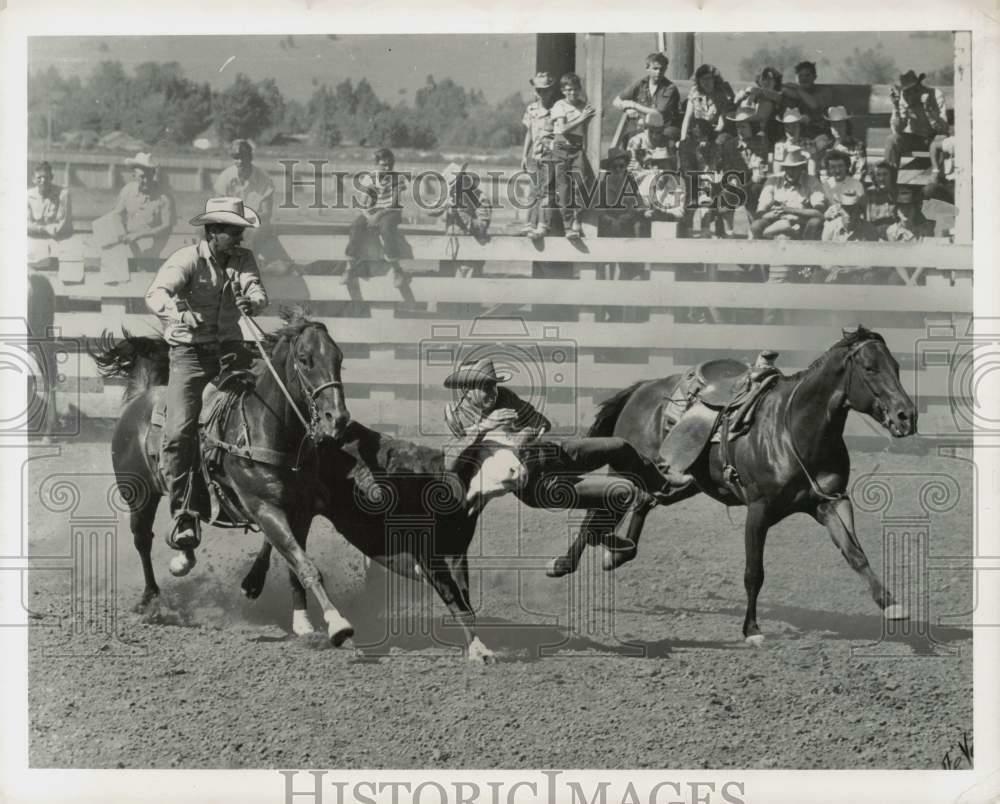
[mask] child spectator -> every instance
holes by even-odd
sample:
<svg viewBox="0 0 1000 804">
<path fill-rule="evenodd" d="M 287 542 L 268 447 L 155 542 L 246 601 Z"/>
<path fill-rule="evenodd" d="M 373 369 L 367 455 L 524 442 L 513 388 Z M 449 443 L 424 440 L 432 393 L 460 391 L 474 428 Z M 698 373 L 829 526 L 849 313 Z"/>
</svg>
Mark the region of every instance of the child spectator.
<svg viewBox="0 0 1000 804">
<path fill-rule="evenodd" d="M 364 261 L 364 242 L 369 230 L 377 230 L 381 243 L 385 260 L 389 265 L 394 287 L 402 289 L 409 281 L 399 264 L 398 227 L 402 219 L 400 194 L 407 186 L 406 177 L 394 171 L 395 156 L 389 148 L 380 148 L 374 152 L 375 171 L 361 177 L 360 184 L 365 193 L 362 212 L 357 216 L 350 227 L 349 238 L 345 253 L 350 259 L 342 279 L 344 284 L 350 283 L 359 275 L 360 263 Z"/>
<path fill-rule="evenodd" d="M 442 204 L 428 213 L 433 217 L 444 216 L 445 231 L 452 239 L 462 234 L 473 236 L 480 244 L 489 240 L 488 230 L 492 214 L 492 206 L 480 187 L 480 181 L 477 175 L 466 172 L 467 164 L 450 163 L 445 169 L 442 175 L 446 183 L 446 194 Z M 482 275 L 484 260 L 473 261 L 455 259 L 440 263 L 440 273 L 453 273 L 461 278 Z M 457 257 L 461 248 L 456 240 L 453 257 Z"/>
<path fill-rule="evenodd" d="M 660 113 L 655 111 L 647 114 L 644 125 L 644 130 L 630 138 L 627 145 L 627 150 L 630 156 L 629 170 L 633 172 L 652 168 L 667 169 L 676 168 L 675 142 L 668 137 Z"/>
<path fill-rule="evenodd" d="M 866 194 L 867 207 L 866 218 L 878 231 L 880 239 L 885 239 L 886 228 L 895 221 L 895 200 L 896 196 L 895 171 L 886 161 L 881 161 L 875 164 L 871 172 L 872 180 L 872 187 Z"/>
<path fill-rule="evenodd" d="M 521 169 L 532 174 L 533 203 L 529 211 L 528 225 L 521 233 L 533 236 L 543 236 L 548 231 L 555 206 L 554 172 L 544 168 L 551 155 L 554 134 L 551 110 L 560 95 L 551 74 L 543 71 L 536 74 L 530 81 L 536 97 L 527 107 L 521 122 L 526 130 L 521 159 Z"/>
<path fill-rule="evenodd" d="M 885 142 L 885 160 L 898 171 L 902 156 L 917 150 L 928 150 L 936 136 L 948 134 L 948 125 L 944 97 L 940 90 L 929 88 L 922 84 L 925 74 L 916 75 L 913 70 L 909 70 L 900 77 L 899 84 L 891 88 L 890 95 L 893 107 L 890 119 L 891 132 Z"/>
<path fill-rule="evenodd" d="M 830 129 L 828 133 L 832 138 L 830 149 L 845 152 L 850 158 L 849 174 L 860 181 L 865 182 L 867 173 L 867 153 L 865 144 L 854 137 L 851 131 L 850 116 L 844 106 L 833 106 L 828 109 L 825 116 L 830 125 Z"/>
<path fill-rule="evenodd" d="M 786 109 L 780 120 L 784 131 L 784 138 L 774 144 L 772 158 L 776 166 L 784 160 L 785 153 L 789 150 L 801 151 L 807 158 L 808 175 L 815 176 L 817 172 L 814 152 L 816 143 L 804 136 L 802 132 L 802 124 L 805 119 L 799 110 L 795 107 Z"/>
<path fill-rule="evenodd" d="M 653 113 L 659 114 L 664 128 L 664 136 L 674 144 L 680 139 L 680 94 L 675 84 L 664 76 L 669 60 L 663 53 L 652 53 L 647 56 L 645 63 L 646 75 L 620 93 L 613 101 L 614 108 L 625 111 L 630 119 L 636 120 L 643 115 L 648 116 Z"/>
<path fill-rule="evenodd" d="M 723 131 L 725 123 L 725 116 L 732 106 L 734 97 L 730 86 L 724 80 L 716 67 L 709 64 L 703 64 L 696 70 L 688 97 L 680 135 L 681 142 L 686 144 L 685 152 L 688 161 L 693 161 L 694 144 L 698 139 L 707 135 L 714 141 Z"/>
<path fill-rule="evenodd" d="M 822 232 L 825 210 L 827 203 L 826 196 L 818 179 L 805 172 L 810 158 L 801 149 L 787 148 L 781 161 L 775 165 L 782 172 L 766 182 L 759 197 L 757 210 L 759 217 L 751 226 L 752 237 L 756 239 L 771 239 L 780 236 L 794 239 L 819 240 Z"/>
<path fill-rule="evenodd" d="M 935 232 L 935 221 L 926 218 L 923 214 L 921 207 L 922 203 L 918 193 L 913 187 L 901 185 L 896 188 L 895 208 L 895 220 L 886 228 L 885 239 L 890 242 L 909 242 L 922 240 L 926 237 L 933 237 Z"/>
<path fill-rule="evenodd" d="M 737 171 L 742 175 L 739 185 L 747 196 L 746 209 L 748 213 L 757 208 L 757 201 L 767 177 L 768 163 L 768 151 L 766 138 L 763 132 L 755 134 L 753 129 L 755 114 L 752 107 L 744 106 L 737 109 L 735 115 L 726 118 L 736 126 L 736 136 L 728 139 L 722 146 L 722 166 L 724 171 Z"/>
<path fill-rule="evenodd" d="M 755 85 L 740 91 L 733 100 L 737 109 L 745 109 L 752 113 L 751 119 L 759 128 L 769 143 L 775 143 L 784 136 L 778 119 L 784 112 L 786 97 L 782 90 L 782 75 L 775 67 L 765 67 L 757 76 Z"/>
<path fill-rule="evenodd" d="M 559 82 L 563 97 L 554 104 L 551 110 L 554 134 L 551 161 L 554 168 L 556 191 L 566 237 L 572 241 L 582 238 L 582 230 L 574 185 L 575 178 L 582 176 L 582 155 L 584 150 L 587 126 L 595 113 L 594 108 L 587 102 L 579 76 L 574 73 L 566 73 Z"/>
<path fill-rule="evenodd" d="M 815 62 L 803 61 L 796 65 L 795 69 L 797 84 L 786 85 L 783 90 L 788 98 L 788 105 L 797 107 L 803 116 L 802 127 L 802 136 L 811 140 L 824 133 L 828 127 L 823 115 L 828 108 L 835 105 L 834 95 L 831 87 L 816 84 L 817 72 Z"/>
<path fill-rule="evenodd" d="M 947 112 L 949 127 L 947 137 L 933 141 L 930 148 L 930 156 L 932 171 L 932 179 L 924 188 L 923 193 L 925 200 L 936 199 L 955 205 L 955 154 L 954 117 L 953 110 Z"/>
<path fill-rule="evenodd" d="M 69 191 L 53 183 L 53 170 L 49 162 L 43 161 L 36 166 L 33 172 L 33 186 L 27 190 L 27 230 L 29 238 L 52 240 L 64 238 L 72 234 L 73 227 Z"/>
</svg>

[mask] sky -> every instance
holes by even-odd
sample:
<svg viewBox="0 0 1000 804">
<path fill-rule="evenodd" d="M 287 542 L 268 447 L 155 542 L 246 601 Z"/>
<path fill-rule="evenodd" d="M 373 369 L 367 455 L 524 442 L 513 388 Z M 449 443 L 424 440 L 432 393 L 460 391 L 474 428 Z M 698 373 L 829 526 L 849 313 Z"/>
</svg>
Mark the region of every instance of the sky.
<svg viewBox="0 0 1000 804">
<path fill-rule="evenodd" d="M 517 92 L 528 93 L 528 79 L 534 72 L 535 41 L 532 35 L 454 35 L 303 36 L 73 37 L 33 38 L 29 44 L 29 71 L 38 71 L 55 65 L 64 74 L 86 75 L 101 60 L 118 60 L 129 68 L 145 61 L 179 61 L 188 77 L 220 89 L 230 84 L 238 71 L 256 80 L 273 77 L 286 97 L 306 101 L 318 82 L 333 85 L 348 77 L 355 81 L 366 77 L 384 101 L 408 100 L 431 74 L 438 80 L 449 77 L 468 89 L 480 89 L 491 103 Z M 751 76 L 740 76 L 739 63 L 757 48 L 799 44 L 820 66 L 820 78 L 836 79 L 837 68 L 854 49 L 881 46 L 903 71 L 930 72 L 952 62 L 951 35 L 906 32 L 788 33 L 757 32 L 734 34 L 701 34 L 696 51 L 696 63 L 713 62 L 730 80 L 749 80 Z M 645 54 L 655 49 L 656 34 L 609 34 L 606 39 L 606 67 L 622 69 L 640 75 Z M 577 45 L 579 72 L 583 73 L 583 35 Z"/>
</svg>

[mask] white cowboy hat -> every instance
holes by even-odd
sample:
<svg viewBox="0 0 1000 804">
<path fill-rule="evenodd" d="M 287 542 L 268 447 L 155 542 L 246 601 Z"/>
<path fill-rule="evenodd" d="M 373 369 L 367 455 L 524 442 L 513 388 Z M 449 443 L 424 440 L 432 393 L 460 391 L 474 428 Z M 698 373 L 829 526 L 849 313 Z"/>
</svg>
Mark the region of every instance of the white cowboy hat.
<svg viewBox="0 0 1000 804">
<path fill-rule="evenodd" d="M 840 205 L 845 207 L 854 206 L 860 203 L 861 197 L 855 190 L 846 190 L 841 193 L 839 201 Z"/>
<path fill-rule="evenodd" d="M 797 123 L 802 122 L 805 118 L 798 109 L 794 107 L 787 108 L 779 121 L 783 124 Z"/>
<path fill-rule="evenodd" d="M 785 167 L 793 167 L 805 165 L 809 163 L 809 157 L 801 148 L 793 147 L 789 147 L 785 152 L 782 159 L 778 162 L 776 162 L 776 166 Z"/>
<path fill-rule="evenodd" d="M 726 119 L 734 122 L 742 122 L 754 119 L 756 115 L 756 111 L 752 107 L 741 105 L 736 111 L 734 115 L 727 116 Z"/>
<path fill-rule="evenodd" d="M 827 114 L 825 115 L 825 119 L 831 122 L 835 122 L 848 120 L 851 116 L 844 106 L 832 106 L 827 109 Z"/>
<path fill-rule="evenodd" d="M 124 162 L 125 166 L 138 167 L 147 170 L 155 170 L 159 167 L 154 161 L 151 153 L 143 152 L 138 152 L 135 157 L 129 157 Z"/>
<path fill-rule="evenodd" d="M 246 207 L 241 199 L 233 197 L 220 197 L 206 200 L 205 212 L 190 220 L 190 225 L 199 226 L 212 223 L 219 223 L 254 228 L 259 227 L 260 223 L 257 213 L 251 207 Z"/>
</svg>

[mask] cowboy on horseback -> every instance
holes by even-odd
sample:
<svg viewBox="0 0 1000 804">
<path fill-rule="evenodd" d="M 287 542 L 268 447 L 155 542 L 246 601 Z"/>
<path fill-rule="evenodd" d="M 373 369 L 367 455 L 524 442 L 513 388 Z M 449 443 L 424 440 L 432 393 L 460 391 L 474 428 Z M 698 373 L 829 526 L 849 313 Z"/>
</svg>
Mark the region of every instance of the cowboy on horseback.
<svg viewBox="0 0 1000 804">
<path fill-rule="evenodd" d="M 674 472 L 662 472 L 653 461 L 639 454 L 627 440 L 615 437 L 565 439 L 556 444 L 543 440 L 542 436 L 551 429 L 551 423 L 529 403 L 510 390 L 498 386 L 510 380 L 510 374 L 498 374 L 491 359 L 483 359 L 460 367 L 444 380 L 445 387 L 464 391 L 459 400 L 446 406 L 445 421 L 459 441 L 447 467 L 453 469 L 464 449 L 495 430 L 503 433 L 504 439 L 521 452 L 530 451 L 532 459 L 525 462 L 528 473 L 527 484 L 517 495 L 529 505 L 541 504 L 542 496 L 536 494 L 543 482 L 558 475 L 582 475 L 607 466 L 619 474 L 634 480 L 637 486 L 657 501 L 665 499 L 676 489 L 692 482 L 692 476 Z"/>
<path fill-rule="evenodd" d="M 164 338 L 170 346 L 170 364 L 166 398 L 166 412 L 161 463 L 175 523 L 167 542 L 176 549 L 195 548 L 200 543 L 198 513 L 190 509 L 193 475 L 198 463 L 198 422 L 204 388 L 224 368 L 231 367 L 243 354 L 243 338 L 239 325 L 240 315 L 256 315 L 269 303 L 253 253 L 239 246 L 245 229 L 259 227 L 258 215 L 237 198 L 224 197 L 207 200 L 205 212 L 190 220 L 191 225 L 204 226 L 204 238 L 195 245 L 186 246 L 173 253 L 158 271 L 145 296 L 147 306 L 164 324 Z"/>
</svg>

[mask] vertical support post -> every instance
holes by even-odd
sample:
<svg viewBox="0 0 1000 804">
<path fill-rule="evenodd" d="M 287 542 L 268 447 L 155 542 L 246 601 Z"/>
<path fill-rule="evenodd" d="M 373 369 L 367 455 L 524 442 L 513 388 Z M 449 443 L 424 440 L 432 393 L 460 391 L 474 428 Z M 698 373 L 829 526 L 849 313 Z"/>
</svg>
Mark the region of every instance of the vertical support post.
<svg viewBox="0 0 1000 804">
<path fill-rule="evenodd" d="M 672 80 L 687 80 L 692 77 L 695 67 L 695 33 L 672 33 L 666 35 L 667 55 L 670 59 L 666 76 Z"/>
<path fill-rule="evenodd" d="M 602 133 L 604 112 L 603 105 L 604 83 L 605 35 L 601 33 L 587 33 L 586 38 L 586 47 L 585 90 L 589 101 L 596 111 L 588 129 L 586 156 L 591 166 L 594 175 L 598 175 L 603 143 Z"/>
<path fill-rule="evenodd" d="M 536 35 L 536 71 L 548 71 L 553 77 L 557 83 L 562 75 L 568 72 L 576 72 L 576 35 L 572 33 L 545 33 Z"/>
<path fill-rule="evenodd" d="M 954 62 L 955 72 L 954 97 L 956 186 L 955 191 L 955 203 L 958 209 L 955 223 L 954 238 L 956 243 L 971 243 L 973 234 L 972 183 L 972 94 L 971 31 L 957 31 L 954 35 Z"/>
</svg>

